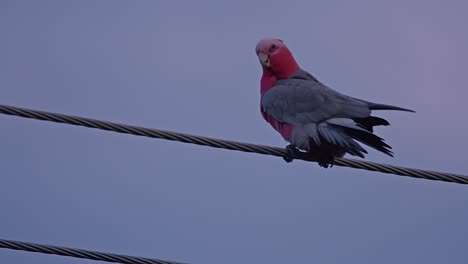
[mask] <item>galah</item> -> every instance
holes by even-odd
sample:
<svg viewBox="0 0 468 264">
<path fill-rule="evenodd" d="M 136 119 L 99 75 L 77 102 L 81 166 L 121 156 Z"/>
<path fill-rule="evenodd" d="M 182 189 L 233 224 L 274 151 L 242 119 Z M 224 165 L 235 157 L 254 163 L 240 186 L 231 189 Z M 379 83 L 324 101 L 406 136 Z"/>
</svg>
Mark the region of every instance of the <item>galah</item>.
<svg viewBox="0 0 468 264">
<path fill-rule="evenodd" d="M 256 47 L 256 53 L 260 61 L 263 71 L 260 90 L 261 98 L 261 111 L 263 118 L 291 144 L 286 147 L 285 161 L 291 162 L 298 152 L 309 154 L 323 167 L 333 166 L 334 157 L 343 157 L 346 153 L 363 158 L 367 152 L 358 142 L 362 143 L 390 156 L 394 156 L 390 146 L 380 137 L 373 133 L 373 126 L 388 126 L 389 122 L 382 118 L 371 115 L 372 110 L 395 110 L 415 112 L 412 110 L 385 104 L 374 103 L 345 95 L 331 89 L 305 70 L 301 69 L 288 48 L 280 39 L 268 38 L 260 41 Z"/>
</svg>

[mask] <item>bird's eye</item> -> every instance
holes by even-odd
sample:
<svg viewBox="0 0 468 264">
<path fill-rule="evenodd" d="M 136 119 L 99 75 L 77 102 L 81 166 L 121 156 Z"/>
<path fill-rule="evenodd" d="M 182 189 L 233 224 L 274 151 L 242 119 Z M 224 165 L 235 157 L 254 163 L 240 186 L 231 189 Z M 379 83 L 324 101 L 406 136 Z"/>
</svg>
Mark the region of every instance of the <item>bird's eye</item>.
<svg viewBox="0 0 468 264">
<path fill-rule="evenodd" d="M 277 49 L 277 45 L 276 44 L 272 44 L 269 49 L 270 52 L 272 52 L 276 50 Z"/>
</svg>

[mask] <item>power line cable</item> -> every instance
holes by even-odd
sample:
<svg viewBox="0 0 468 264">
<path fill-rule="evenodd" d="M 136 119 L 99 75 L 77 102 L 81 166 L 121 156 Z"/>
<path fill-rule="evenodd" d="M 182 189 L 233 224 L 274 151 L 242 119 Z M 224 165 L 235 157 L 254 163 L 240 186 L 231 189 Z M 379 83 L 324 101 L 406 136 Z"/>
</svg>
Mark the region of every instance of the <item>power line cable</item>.
<svg viewBox="0 0 468 264">
<path fill-rule="evenodd" d="M 32 252 L 55 255 L 65 256 L 84 259 L 109 262 L 115 263 L 132 264 L 183 264 L 180 262 L 166 261 L 162 260 L 138 257 L 116 254 L 99 252 L 80 249 L 71 248 L 32 243 L 16 241 L 10 240 L 0 239 L 0 248 Z"/>
<path fill-rule="evenodd" d="M 27 118 L 81 126 L 116 132 L 175 141 L 212 147 L 274 156 L 284 157 L 286 153 L 285 149 L 275 147 L 217 139 L 180 133 L 174 132 L 122 124 L 74 116 L 34 110 L 4 105 L 0 105 L 0 113 Z M 347 167 L 404 176 L 463 184 L 468 184 L 468 176 L 456 174 L 416 169 L 378 163 L 344 158 L 336 158 L 334 164 Z M 297 153 L 296 159 L 316 162 L 311 157 L 303 153 Z"/>
</svg>

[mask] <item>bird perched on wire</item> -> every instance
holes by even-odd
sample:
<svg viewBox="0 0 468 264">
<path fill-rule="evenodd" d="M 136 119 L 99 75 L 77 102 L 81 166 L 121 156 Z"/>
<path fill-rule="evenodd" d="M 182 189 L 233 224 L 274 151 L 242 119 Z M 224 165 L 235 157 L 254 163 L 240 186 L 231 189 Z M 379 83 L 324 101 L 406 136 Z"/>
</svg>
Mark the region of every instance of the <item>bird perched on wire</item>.
<svg viewBox="0 0 468 264">
<path fill-rule="evenodd" d="M 373 126 L 386 126 L 390 123 L 382 118 L 371 115 L 372 110 L 396 110 L 413 112 L 415 111 L 395 106 L 370 102 L 345 95 L 333 90 L 322 83 L 311 74 L 300 68 L 287 46 L 280 39 L 268 38 L 260 41 L 256 47 L 256 53 L 260 61 L 263 71 L 261 79 L 261 111 L 263 118 L 291 144 L 286 147 L 285 161 L 291 162 L 296 155 L 305 153 L 318 161 L 319 165 L 326 168 L 332 166 L 335 157 L 343 157 L 346 153 L 363 158 L 367 152 L 358 142 L 362 143 L 390 156 L 394 156 L 390 146 L 380 137 L 373 133 Z"/>
</svg>

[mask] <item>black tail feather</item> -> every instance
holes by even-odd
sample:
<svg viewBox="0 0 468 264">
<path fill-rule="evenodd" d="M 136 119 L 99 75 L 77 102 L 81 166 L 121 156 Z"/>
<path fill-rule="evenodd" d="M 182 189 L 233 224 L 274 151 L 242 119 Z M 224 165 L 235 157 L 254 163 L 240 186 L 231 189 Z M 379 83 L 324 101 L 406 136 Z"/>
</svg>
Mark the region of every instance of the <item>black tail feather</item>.
<svg viewBox="0 0 468 264">
<path fill-rule="evenodd" d="M 353 138 L 375 149 L 392 157 L 393 157 L 393 153 L 390 149 L 392 147 L 385 143 L 383 139 L 374 134 L 354 129 L 346 128 L 346 133 Z"/>
<path fill-rule="evenodd" d="M 382 118 L 377 117 L 373 116 L 368 116 L 370 117 L 362 118 L 354 118 L 353 120 L 357 123 L 362 127 L 366 129 L 371 132 L 373 132 L 373 127 L 376 126 L 386 126 L 390 125 L 388 121 Z"/>
</svg>

